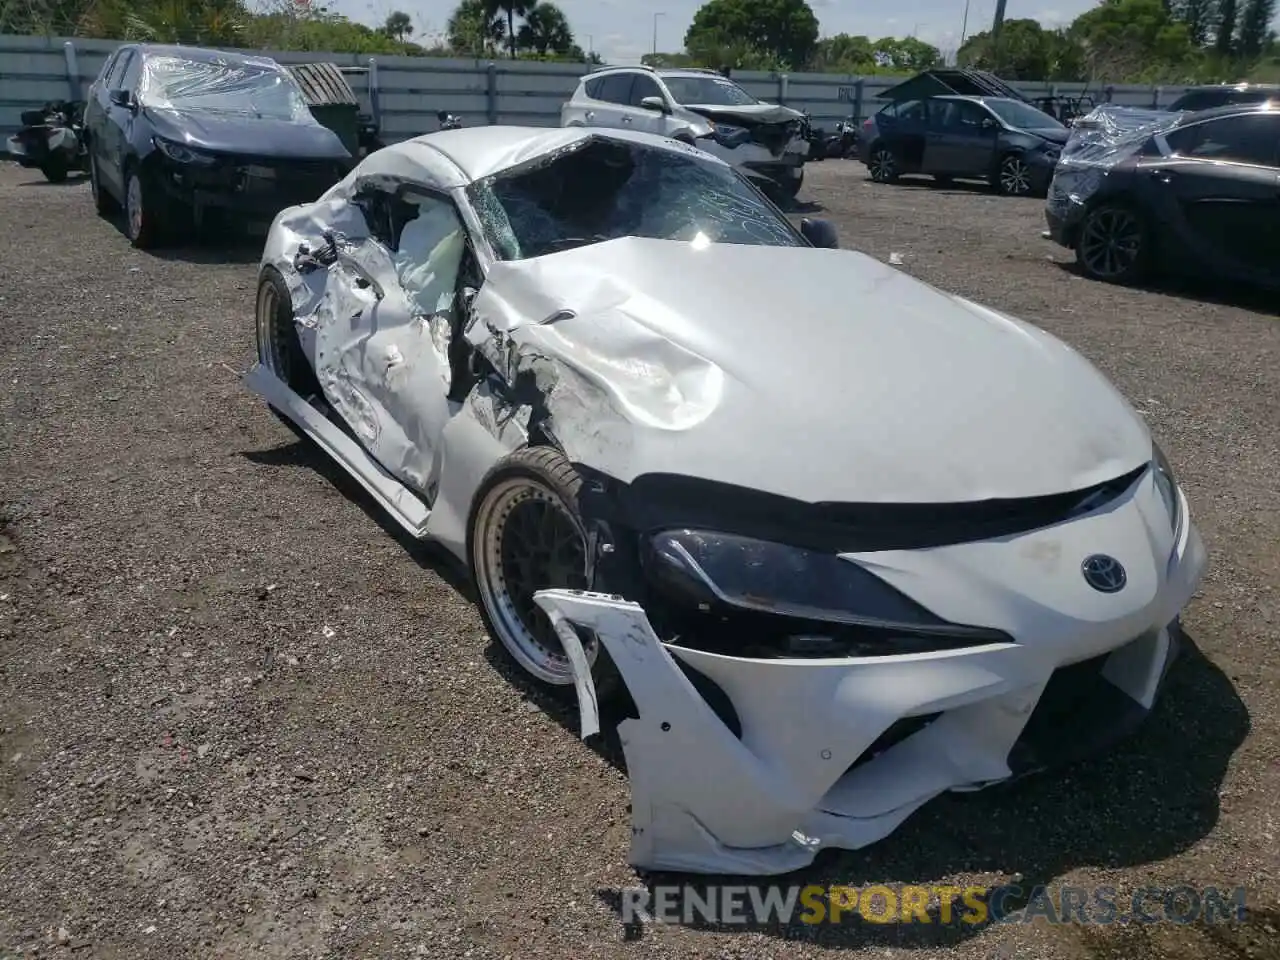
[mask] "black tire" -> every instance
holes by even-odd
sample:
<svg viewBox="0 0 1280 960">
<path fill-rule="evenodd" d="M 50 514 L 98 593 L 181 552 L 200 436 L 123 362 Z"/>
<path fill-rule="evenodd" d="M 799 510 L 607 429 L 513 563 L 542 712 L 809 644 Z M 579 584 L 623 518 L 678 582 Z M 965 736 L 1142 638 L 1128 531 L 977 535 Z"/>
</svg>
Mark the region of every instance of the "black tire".
<svg viewBox="0 0 1280 960">
<path fill-rule="evenodd" d="M 896 155 L 892 149 L 885 145 L 876 142 L 869 150 L 867 166 L 870 177 L 874 182 L 883 183 L 895 183 L 899 177 L 899 164 Z"/>
<path fill-rule="evenodd" d="M 156 249 L 166 244 L 172 235 L 173 219 L 172 206 L 152 177 L 135 164 L 131 164 L 125 171 L 125 232 L 134 248 L 145 250 Z"/>
<path fill-rule="evenodd" d="M 1145 218 L 1139 211 L 1128 205 L 1103 203 L 1088 212 L 1081 224 L 1075 243 L 1076 260 L 1081 272 L 1092 279 L 1123 285 L 1134 284 L 1146 278 L 1150 271 L 1152 260 L 1152 237 Z"/>
<path fill-rule="evenodd" d="M 789 202 L 793 202 L 797 197 L 802 186 L 804 177 L 803 168 L 801 168 L 799 176 L 793 177 L 786 177 L 779 181 L 779 193 L 782 198 Z"/>
<path fill-rule="evenodd" d="M 69 165 L 64 155 L 59 152 L 48 156 L 41 164 L 40 168 L 47 181 L 53 183 L 60 183 L 66 181 L 69 171 Z"/>
<path fill-rule="evenodd" d="M 302 349 L 293 315 L 292 300 L 286 281 L 275 267 L 268 265 L 262 270 L 255 300 L 255 323 L 258 360 L 269 369 L 295 393 L 307 401 L 323 396 L 318 380 Z M 301 438 L 306 436 L 293 421 L 274 407 L 270 407 L 275 416 Z"/>
<path fill-rule="evenodd" d="M 934 175 L 933 179 L 940 187 L 949 187 L 954 185 L 954 178 L 946 175 Z"/>
<path fill-rule="evenodd" d="M 994 188 L 1003 196 L 1030 196 L 1033 189 L 1033 171 L 1022 154 L 1011 153 L 1004 155 L 1001 159 L 994 176 Z"/>
<path fill-rule="evenodd" d="M 96 211 L 99 216 L 107 217 L 118 214 L 121 210 L 121 205 L 116 199 L 102 184 L 96 158 L 90 155 L 89 164 L 90 187 Z"/>
<path fill-rule="evenodd" d="M 467 529 L 468 564 L 485 628 L 510 661 L 539 689 L 565 700 L 576 697 L 572 669 L 545 613 L 531 601 L 535 590 L 554 588 L 586 589 L 587 534 L 578 503 L 581 479 L 571 463 L 554 447 L 522 447 L 500 460 L 486 475 L 474 497 Z M 518 534 L 509 542 L 512 532 L 526 527 L 536 516 L 539 533 L 556 528 L 567 538 L 567 552 L 562 559 L 557 546 L 550 557 L 516 560 Z M 598 702 L 613 699 L 621 689 L 617 671 L 598 639 L 582 635 L 583 646 L 591 665 Z M 518 511 L 534 505 L 518 526 L 510 523 Z"/>
</svg>

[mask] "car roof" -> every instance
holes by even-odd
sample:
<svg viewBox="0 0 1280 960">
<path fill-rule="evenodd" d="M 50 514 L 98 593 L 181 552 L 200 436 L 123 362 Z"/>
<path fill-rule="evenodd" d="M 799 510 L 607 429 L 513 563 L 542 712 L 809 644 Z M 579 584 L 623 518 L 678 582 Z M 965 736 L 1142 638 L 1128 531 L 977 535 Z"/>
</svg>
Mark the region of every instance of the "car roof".
<svg viewBox="0 0 1280 960">
<path fill-rule="evenodd" d="M 1229 91 L 1244 92 L 1258 91 L 1269 92 L 1280 92 L 1280 84 L 1270 83 L 1260 83 L 1242 82 L 1231 84 L 1211 84 L 1192 86 L 1185 89 L 1184 93 L 1215 92 L 1225 92 Z"/>
<path fill-rule="evenodd" d="M 233 65 L 280 66 L 276 61 L 268 57 L 222 50 L 176 45 L 152 44 L 128 44 L 147 57 L 153 56 L 170 57 L 201 63 L 223 63 Z"/>
<path fill-rule="evenodd" d="M 592 137 L 639 144 L 676 153 L 687 153 L 690 147 L 654 134 L 608 128 L 578 127 L 557 128 L 493 125 L 432 132 L 382 148 L 366 157 L 355 170 L 357 175 L 386 175 L 416 182 L 437 184 L 448 189 L 466 186 L 475 181 L 569 147 Z M 701 153 L 700 159 L 725 166 L 724 161 Z"/>
<path fill-rule="evenodd" d="M 1190 111 L 1176 123 L 1174 127 L 1181 127 L 1208 120 L 1237 115 L 1260 113 L 1267 114 L 1280 114 L 1280 104 L 1269 101 L 1253 103 L 1242 103 L 1230 104 L 1199 111 Z"/>
</svg>

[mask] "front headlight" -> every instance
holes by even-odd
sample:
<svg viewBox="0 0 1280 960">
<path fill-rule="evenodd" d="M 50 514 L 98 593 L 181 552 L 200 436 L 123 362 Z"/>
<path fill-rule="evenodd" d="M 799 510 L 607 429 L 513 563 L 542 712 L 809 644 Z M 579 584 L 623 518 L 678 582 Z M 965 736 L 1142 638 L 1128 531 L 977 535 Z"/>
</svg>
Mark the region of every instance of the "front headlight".
<svg viewBox="0 0 1280 960">
<path fill-rule="evenodd" d="M 156 147 L 169 159 L 182 164 L 199 165 L 209 165 L 214 163 L 216 158 L 210 154 L 195 150 L 173 141 L 157 137 L 153 140 Z"/>
<path fill-rule="evenodd" d="M 668 530 L 655 535 L 650 542 L 658 569 L 653 571 L 657 580 L 706 608 L 714 603 L 801 619 L 870 626 L 901 625 L 936 627 L 946 623 L 857 564 L 830 554 L 725 533 L 690 530 Z"/>
<path fill-rule="evenodd" d="M 727 146 L 736 146 L 747 140 L 750 134 L 748 129 L 740 126 L 715 122 L 711 124 L 713 137 L 719 142 Z"/>
<path fill-rule="evenodd" d="M 1153 479 L 1168 512 L 1175 539 L 1180 538 L 1182 521 L 1181 501 L 1174 473 L 1165 455 L 1159 446 L 1153 440 L 1152 458 Z"/>
</svg>

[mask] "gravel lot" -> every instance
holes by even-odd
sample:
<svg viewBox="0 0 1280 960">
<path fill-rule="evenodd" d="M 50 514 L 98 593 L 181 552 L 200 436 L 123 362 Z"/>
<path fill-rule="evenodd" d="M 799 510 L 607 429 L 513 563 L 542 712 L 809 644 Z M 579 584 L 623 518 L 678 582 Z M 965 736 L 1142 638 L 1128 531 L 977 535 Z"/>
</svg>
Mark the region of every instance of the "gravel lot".
<svg viewBox="0 0 1280 960">
<path fill-rule="evenodd" d="M 639 882 L 627 865 L 629 787 L 615 764 L 576 739 L 574 718 L 526 697 L 488 646 L 477 615 L 437 557 L 400 538 L 374 508 L 237 383 L 250 361 L 256 252 L 194 249 L 160 257 L 131 250 L 117 227 L 94 216 L 85 184 L 49 185 L 9 164 L 0 164 L 0 205 L 10 238 L 0 260 L 0 956 L 175 957 L 810 957 L 838 948 L 889 957 L 1031 958 L 1280 957 L 1280 440 L 1280 319 L 1254 302 L 1208 302 L 1203 292 L 1120 291 L 1074 277 L 1065 254 L 1041 239 L 1041 204 L 972 190 L 870 185 L 860 164 L 834 161 L 811 167 L 806 194 L 837 222 L 844 242 L 939 285 L 1041 324 L 1091 357 L 1147 415 L 1179 473 L 1211 553 L 1211 573 L 1184 621 L 1193 643 L 1150 722 L 1123 746 L 1095 761 L 1012 788 L 938 799 L 878 848 L 824 857 L 797 882 L 1110 885 L 1247 884 L 1251 918 L 1233 927 L 996 925 L 980 930 L 931 925 L 714 931 L 674 925 L 625 931 L 613 906 L 618 888 Z"/>
</svg>

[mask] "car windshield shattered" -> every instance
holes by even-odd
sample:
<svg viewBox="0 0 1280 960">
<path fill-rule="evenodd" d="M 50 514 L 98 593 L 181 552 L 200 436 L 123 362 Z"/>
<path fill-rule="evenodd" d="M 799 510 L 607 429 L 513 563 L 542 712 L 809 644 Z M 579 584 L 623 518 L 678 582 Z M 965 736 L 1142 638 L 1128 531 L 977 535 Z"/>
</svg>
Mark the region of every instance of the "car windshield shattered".
<svg viewBox="0 0 1280 960">
<path fill-rule="evenodd" d="M 282 71 L 264 65 L 188 60 L 175 57 L 154 57 L 145 62 L 140 99 L 151 106 L 186 111 L 204 111 L 252 118 L 281 120 L 303 123 L 315 121 L 300 91 L 290 77 Z"/>
<path fill-rule="evenodd" d="M 467 189 L 488 240 L 501 260 L 519 260 L 628 236 L 685 241 L 800 247 L 806 243 L 790 224 L 731 168 L 671 149 L 592 137 L 528 165 L 485 178 Z"/>
<path fill-rule="evenodd" d="M 679 103 L 688 104 L 723 106 L 740 106 L 757 104 L 758 100 L 730 80 L 710 77 L 668 77 L 663 78 L 673 98 Z"/>
<path fill-rule="evenodd" d="M 1006 123 L 1013 127 L 1028 129 L 1065 129 L 1065 125 L 1050 115 L 1031 105 L 1008 99 L 990 99 L 984 103 Z"/>
</svg>

